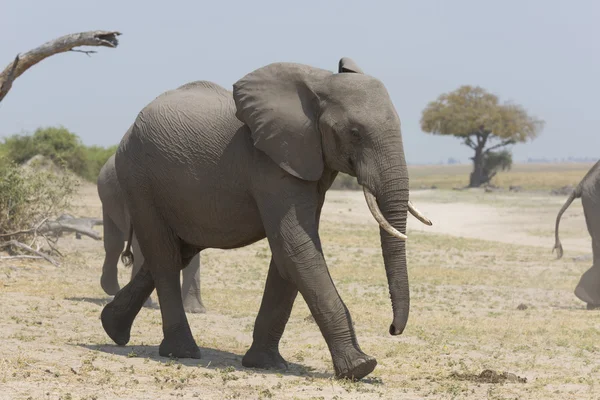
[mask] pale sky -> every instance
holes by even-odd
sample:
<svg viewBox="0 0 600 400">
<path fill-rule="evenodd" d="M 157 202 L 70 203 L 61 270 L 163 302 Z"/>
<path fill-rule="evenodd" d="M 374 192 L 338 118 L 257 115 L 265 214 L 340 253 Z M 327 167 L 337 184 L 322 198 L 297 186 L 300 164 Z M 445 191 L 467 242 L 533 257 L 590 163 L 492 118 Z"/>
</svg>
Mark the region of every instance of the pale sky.
<svg viewBox="0 0 600 400">
<path fill-rule="evenodd" d="M 342 56 L 352 57 L 367 73 L 384 81 L 401 118 L 407 161 L 415 163 L 446 161 L 451 156 L 467 162 L 472 152 L 457 140 L 421 133 L 419 122 L 423 108 L 441 93 L 451 91 L 464 84 L 479 85 L 505 99 L 520 103 L 532 114 L 547 121 L 539 139 L 513 148 L 514 159 L 580 156 L 599 157 L 600 141 L 600 1 L 516 0 L 491 1 L 465 0 L 356 1 L 346 0 L 160 1 L 0 0 L 0 68 L 11 62 L 17 53 L 24 52 L 64 34 L 97 29 L 122 31 L 118 49 L 101 48 L 91 57 L 76 53 L 58 54 L 40 63 L 16 80 L 12 90 L 0 104 L 0 137 L 34 129 L 40 126 L 63 125 L 79 135 L 85 144 L 116 145 L 141 108 L 162 92 L 195 80 L 211 80 L 229 89 L 233 83 L 256 68 L 276 61 L 298 62 L 335 71 Z"/>
</svg>

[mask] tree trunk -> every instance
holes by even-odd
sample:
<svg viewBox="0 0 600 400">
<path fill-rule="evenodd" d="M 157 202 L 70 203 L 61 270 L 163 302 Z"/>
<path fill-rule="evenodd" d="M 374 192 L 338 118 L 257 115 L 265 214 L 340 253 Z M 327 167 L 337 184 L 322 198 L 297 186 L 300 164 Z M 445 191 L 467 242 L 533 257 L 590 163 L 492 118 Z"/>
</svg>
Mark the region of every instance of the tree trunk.
<svg viewBox="0 0 600 400">
<path fill-rule="evenodd" d="M 481 131 L 476 134 L 477 144 L 472 147 L 475 151 L 474 157 L 472 157 L 473 163 L 473 170 L 470 177 L 469 187 L 473 188 L 478 187 L 485 183 L 489 182 L 489 177 L 488 177 L 484 168 L 484 150 L 487 140 L 489 136 L 489 132 Z"/>
<path fill-rule="evenodd" d="M 483 149 L 477 148 L 475 151 L 475 156 L 471 159 L 473 159 L 473 170 L 470 177 L 469 187 L 475 188 L 480 186 L 486 182 L 486 179 L 484 171 L 483 154 Z"/>
</svg>

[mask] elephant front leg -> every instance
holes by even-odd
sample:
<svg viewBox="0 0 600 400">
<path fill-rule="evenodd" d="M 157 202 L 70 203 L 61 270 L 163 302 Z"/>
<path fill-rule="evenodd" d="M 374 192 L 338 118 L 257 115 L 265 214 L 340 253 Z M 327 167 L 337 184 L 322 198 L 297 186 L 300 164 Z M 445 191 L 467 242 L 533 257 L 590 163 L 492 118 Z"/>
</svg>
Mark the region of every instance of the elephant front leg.
<svg viewBox="0 0 600 400">
<path fill-rule="evenodd" d="M 319 254 L 313 258 L 299 263 L 291 272 L 292 279 L 297 282 L 298 289 L 304 298 L 318 326 L 326 341 L 331 354 L 336 378 L 346 378 L 356 380 L 361 379 L 372 372 L 377 364 L 376 359 L 364 353 L 359 347 L 349 311 L 339 295 L 335 287 L 321 254 Z"/>
<path fill-rule="evenodd" d="M 306 199 L 291 196 L 284 200 L 283 206 L 274 204 L 267 198 L 261 211 L 269 242 L 278 271 L 285 280 L 293 284 L 302 295 L 323 335 L 331 354 L 336 377 L 341 378 L 360 379 L 372 372 L 377 364 L 376 360 L 363 352 L 358 345 L 349 312 L 339 295 L 331 278 L 322 253 L 320 240 L 317 229 L 318 198 Z M 261 339 L 267 341 L 269 332 L 263 332 Z M 269 318 L 260 314 L 260 318 Z M 284 203 L 289 200 L 289 204 Z"/>
<path fill-rule="evenodd" d="M 118 281 L 118 265 L 120 255 L 125 245 L 123 234 L 105 211 L 103 213 L 103 218 L 104 232 L 103 237 L 105 252 L 105 257 L 102 269 L 101 282 L 101 286 L 105 293 L 112 296 L 116 295 L 120 288 Z"/>
<path fill-rule="evenodd" d="M 279 352 L 279 343 L 290 315 L 298 290 L 292 283 L 287 281 L 282 278 L 273 260 L 271 261 L 261 305 L 255 322 L 252 345 L 243 358 L 242 363 L 243 367 L 273 369 L 287 369 L 288 365 Z"/>
</svg>

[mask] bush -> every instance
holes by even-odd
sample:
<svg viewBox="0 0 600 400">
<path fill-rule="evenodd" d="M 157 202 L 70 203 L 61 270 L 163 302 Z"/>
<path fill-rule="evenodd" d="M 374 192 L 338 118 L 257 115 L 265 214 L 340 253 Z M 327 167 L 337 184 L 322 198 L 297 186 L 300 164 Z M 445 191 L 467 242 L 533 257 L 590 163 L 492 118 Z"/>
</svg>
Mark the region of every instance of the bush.
<svg viewBox="0 0 600 400">
<path fill-rule="evenodd" d="M 85 151 L 87 163 L 87 168 L 86 173 L 82 175 L 86 180 L 95 181 L 97 178 L 101 169 L 109 158 L 116 153 L 118 145 L 115 145 L 110 147 L 106 148 L 98 146 L 94 146 L 86 147 Z"/>
<path fill-rule="evenodd" d="M 3 160 L 0 164 L 0 234 L 10 233 L 32 229 L 46 218 L 55 217 L 63 213 L 69 208 L 71 196 L 77 187 L 77 181 L 73 175 L 65 171 L 58 173 L 33 166 L 22 167 Z M 23 235 L 12 236 L 11 239 L 23 240 Z"/>
<path fill-rule="evenodd" d="M 46 127 L 37 129 L 32 135 L 14 135 L 5 139 L 4 143 L 0 148 L 0 157 L 3 153 L 8 160 L 18 164 L 22 164 L 36 155 L 43 155 L 58 164 L 64 165 L 73 172 L 89 181 L 95 181 L 101 168 L 108 159 L 116 150 L 116 146 L 105 148 L 98 146 L 92 146 L 88 147 L 82 144 L 80 138 L 75 134 L 63 127 Z"/>
<path fill-rule="evenodd" d="M 486 178 L 485 179 L 484 183 L 488 183 L 496 176 L 498 172 L 503 171 L 509 170 L 512 166 L 512 154 L 506 150 L 496 152 L 491 151 L 485 154 L 483 161 L 483 173 Z"/>
</svg>

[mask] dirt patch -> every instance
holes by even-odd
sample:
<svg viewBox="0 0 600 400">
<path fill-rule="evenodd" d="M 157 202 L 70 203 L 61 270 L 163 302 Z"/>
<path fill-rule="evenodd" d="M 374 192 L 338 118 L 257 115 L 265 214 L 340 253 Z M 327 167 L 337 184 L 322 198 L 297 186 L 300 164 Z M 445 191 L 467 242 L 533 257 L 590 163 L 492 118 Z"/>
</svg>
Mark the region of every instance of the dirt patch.
<svg viewBox="0 0 600 400">
<path fill-rule="evenodd" d="M 513 373 L 507 372 L 498 372 L 490 369 L 486 369 L 479 374 L 465 374 L 455 373 L 451 374 L 451 377 L 458 380 L 462 380 L 481 383 L 490 383 L 494 384 L 511 383 L 527 383 L 527 378 L 520 377 Z"/>
<path fill-rule="evenodd" d="M 547 195 L 545 196 L 525 194 L 485 194 L 480 190 L 469 190 L 457 197 L 450 196 L 448 191 L 418 190 L 410 192 L 411 199 L 420 210 L 433 221 L 433 226 L 426 226 L 409 216 L 407 229 L 429 233 L 440 233 L 460 237 L 488 240 L 511 244 L 537 246 L 552 249 L 554 242 L 554 226 L 557 213 L 565 199 Z M 345 222 L 350 226 L 354 224 L 365 224 L 377 226 L 367 207 L 362 192 L 350 191 L 334 191 L 327 194 L 327 199 L 323 209 L 323 219 L 338 222 Z M 591 252 L 591 240 L 587 232 L 581 202 L 574 202 L 561 219 L 561 240 L 566 253 Z"/>
</svg>

